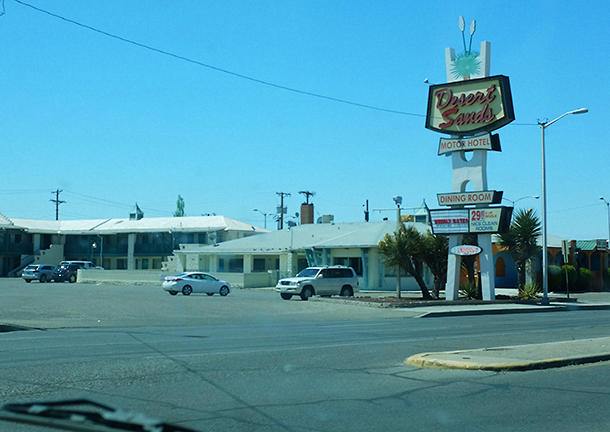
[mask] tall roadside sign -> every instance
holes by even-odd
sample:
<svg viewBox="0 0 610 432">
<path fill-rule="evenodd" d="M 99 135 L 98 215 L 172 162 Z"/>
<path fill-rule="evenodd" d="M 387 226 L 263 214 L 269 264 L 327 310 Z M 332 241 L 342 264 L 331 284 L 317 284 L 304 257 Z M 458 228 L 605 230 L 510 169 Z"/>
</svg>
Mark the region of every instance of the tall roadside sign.
<svg viewBox="0 0 610 432">
<path fill-rule="evenodd" d="M 452 160 L 452 191 L 437 194 L 439 205 L 449 208 L 430 210 L 433 233 L 449 235 L 449 248 L 447 282 L 445 291 L 447 300 L 458 300 L 462 251 L 463 246 L 468 250 L 480 250 L 481 287 L 484 300 L 495 300 L 495 272 L 492 247 L 492 234 L 507 232 L 512 216 L 512 207 L 500 207 L 503 192 L 489 189 L 487 182 L 487 155 L 489 151 L 501 152 L 499 135 L 491 133 L 515 120 L 509 78 L 502 75 L 490 76 L 490 42 L 482 42 L 480 52 L 472 51 L 472 37 L 477 27 L 474 19 L 470 26 L 470 46 L 466 48 L 466 39 L 464 38 L 464 52 L 457 57 L 453 48 L 446 48 L 445 52 L 447 76 L 447 84 L 430 86 L 425 128 L 449 136 L 439 139 L 438 155 L 449 155 Z M 479 245 L 463 245 L 463 234 L 476 234 Z M 460 16 L 459 23 L 461 31 L 465 31 L 464 19 Z"/>
</svg>

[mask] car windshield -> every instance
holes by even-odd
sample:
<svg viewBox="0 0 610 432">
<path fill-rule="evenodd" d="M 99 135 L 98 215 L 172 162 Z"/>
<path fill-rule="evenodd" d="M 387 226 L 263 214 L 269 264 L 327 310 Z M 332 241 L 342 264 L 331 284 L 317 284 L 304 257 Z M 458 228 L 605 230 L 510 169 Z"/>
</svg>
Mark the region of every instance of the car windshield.
<svg viewBox="0 0 610 432">
<path fill-rule="evenodd" d="M 0 0 L 0 137 L 3 159 L 0 175 L 0 404 L 31 403 L 38 414 L 46 402 L 82 398 L 122 411 L 141 413 L 202 431 L 257 432 L 406 432 L 610 431 L 610 228 L 610 150 L 603 125 L 610 84 L 603 84 L 610 52 L 610 1 L 336 1 Z M 493 368 L 432 369 L 424 357 L 445 352 L 467 363 L 475 349 Z M 600 360 L 594 364 L 575 363 L 586 350 L 566 349 L 551 358 L 538 344 L 598 339 L 603 339 L 587 358 Z M 510 346 L 529 345 L 539 369 L 512 373 L 501 359 L 524 365 Z M 87 429 L 88 415 L 69 415 Z M 0 422 L 0 432 L 25 432 Z M 144 425 L 138 431 L 157 432 L 160 428 Z M 549 149 L 547 185 L 545 139 Z M 420 354 L 421 363 L 405 362 Z"/>
<path fill-rule="evenodd" d="M 320 269 L 314 268 L 307 268 L 303 270 L 296 276 L 299 277 L 303 278 L 308 277 L 315 277 L 318 272 L 320 271 Z"/>
</svg>

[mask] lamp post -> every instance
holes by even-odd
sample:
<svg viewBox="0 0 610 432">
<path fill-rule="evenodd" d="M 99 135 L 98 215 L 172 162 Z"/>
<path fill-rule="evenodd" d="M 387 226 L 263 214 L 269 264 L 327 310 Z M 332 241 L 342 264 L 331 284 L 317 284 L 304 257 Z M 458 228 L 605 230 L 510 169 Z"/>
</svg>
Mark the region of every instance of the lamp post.
<svg viewBox="0 0 610 432">
<path fill-rule="evenodd" d="M 269 214 L 265 213 L 264 213 L 258 209 L 254 208 L 256 209 L 253 209 L 253 211 L 256 211 L 261 213 L 264 217 L 264 226 L 265 230 L 267 227 L 267 222 L 266 224 L 267 215 Z"/>
<path fill-rule="evenodd" d="M 610 202 L 606 201 L 603 197 L 600 197 L 600 200 L 603 200 L 607 207 L 608 221 L 608 242 L 607 251 L 610 251 Z M 608 260 L 606 260 L 606 265 L 608 265 Z"/>
<path fill-rule="evenodd" d="M 539 121 L 541 132 L 542 165 L 542 253 L 543 287 L 543 297 L 541 301 L 543 305 L 549 305 L 548 292 L 548 268 L 547 245 L 546 203 L 546 182 L 545 159 L 545 129 L 562 118 L 570 114 L 578 114 L 587 113 L 589 109 L 583 108 L 567 112 L 555 119 L 549 122 L 545 121 Z"/>
<path fill-rule="evenodd" d="M 401 208 L 400 208 L 402 201 L 402 196 L 394 196 L 393 199 L 397 206 L 397 237 L 400 233 L 401 221 Z M 401 275 L 400 264 L 397 268 L 397 298 L 401 298 Z"/>
</svg>

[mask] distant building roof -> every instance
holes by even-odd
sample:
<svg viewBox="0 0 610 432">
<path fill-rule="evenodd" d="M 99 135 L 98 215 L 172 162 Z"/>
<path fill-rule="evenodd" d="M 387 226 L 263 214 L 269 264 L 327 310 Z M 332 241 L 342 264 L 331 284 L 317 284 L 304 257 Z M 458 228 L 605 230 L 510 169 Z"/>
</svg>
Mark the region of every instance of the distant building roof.
<svg viewBox="0 0 610 432">
<path fill-rule="evenodd" d="M 75 220 L 69 221 L 53 221 L 12 218 L 12 222 L 16 228 L 26 229 L 31 233 L 74 234 L 109 234 L 143 232 L 197 232 L 230 231 L 263 233 L 269 230 L 221 216 L 193 216 L 187 217 L 143 218 L 138 220 L 126 219 Z M 0 217 L 0 226 L 3 221 Z"/>
<path fill-rule="evenodd" d="M 0 214 L 0 226 L 12 226 L 14 225 L 13 222 L 1 213 Z"/>
<path fill-rule="evenodd" d="M 144 213 L 143 212 L 136 203 L 134 208 L 130 213 L 129 219 L 132 220 L 139 220 L 143 218 L 144 217 Z"/>
<path fill-rule="evenodd" d="M 263 254 L 276 254 L 291 250 L 301 250 L 315 248 L 364 248 L 377 247 L 380 240 L 384 238 L 385 234 L 396 232 L 396 221 L 384 221 L 380 222 L 367 222 L 324 224 L 306 224 L 278 231 L 269 232 L 263 235 L 232 240 L 211 246 L 197 245 L 181 245 L 183 254 L 242 254 L 246 253 Z M 428 225 L 417 223 L 407 223 L 406 226 L 413 226 L 423 233 L 430 229 Z"/>
<path fill-rule="evenodd" d="M 577 240 L 576 243 L 576 248 L 581 250 L 584 251 L 592 251 L 596 250 L 598 245 L 598 241 L 596 240 Z M 603 242 L 606 243 L 605 239 Z"/>
</svg>

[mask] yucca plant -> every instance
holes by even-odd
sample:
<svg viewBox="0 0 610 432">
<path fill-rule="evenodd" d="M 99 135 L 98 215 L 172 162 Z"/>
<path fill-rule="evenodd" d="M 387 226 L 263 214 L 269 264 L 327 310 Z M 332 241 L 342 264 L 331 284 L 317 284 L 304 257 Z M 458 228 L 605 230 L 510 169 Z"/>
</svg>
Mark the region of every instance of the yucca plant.
<svg viewBox="0 0 610 432">
<path fill-rule="evenodd" d="M 519 291 L 526 285 L 526 270 L 527 262 L 540 254 L 541 248 L 537 243 L 537 239 L 541 234 L 541 223 L 535 211 L 529 210 L 519 210 L 515 213 L 508 232 L 499 235 L 498 245 L 508 248 L 510 254 L 517 267 L 518 283 Z"/>
<path fill-rule="evenodd" d="M 459 291 L 459 292 L 462 296 L 468 300 L 475 300 L 479 298 L 479 292 L 476 283 L 469 282 L 467 283 L 460 284 Z"/>
<path fill-rule="evenodd" d="M 534 283 L 525 283 L 523 288 L 519 290 L 518 295 L 518 299 L 525 300 L 538 299 L 539 294 L 542 290 L 538 284 Z"/>
</svg>

